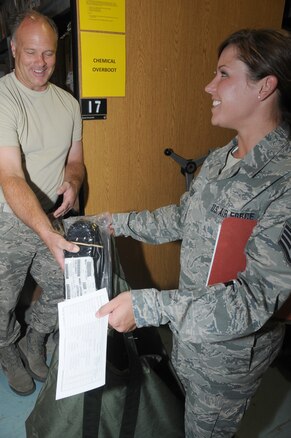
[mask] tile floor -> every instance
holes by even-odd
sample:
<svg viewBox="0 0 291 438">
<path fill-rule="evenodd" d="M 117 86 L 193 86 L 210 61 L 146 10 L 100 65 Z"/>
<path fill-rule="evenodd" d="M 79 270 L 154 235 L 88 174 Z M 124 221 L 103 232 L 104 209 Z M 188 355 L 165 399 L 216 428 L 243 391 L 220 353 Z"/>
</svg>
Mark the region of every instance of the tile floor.
<svg viewBox="0 0 291 438">
<path fill-rule="evenodd" d="M 291 354 L 282 357 L 268 370 L 258 391 L 254 398 L 237 434 L 235 438 L 291 438 Z M 19 397 L 10 390 L 2 370 L 0 370 L 0 438 L 26 438 L 24 422 L 33 408 L 37 396 L 41 387 L 42 383 L 37 383 L 37 388 L 34 394 L 26 397 Z M 49 356 L 54 346 L 53 340 L 49 341 L 48 348 L 49 352 Z M 63 438 L 71 438 L 69 437 L 60 437 Z"/>
<path fill-rule="evenodd" d="M 36 382 L 36 389 L 34 393 L 26 397 L 19 396 L 12 391 L 8 385 L 6 377 L 3 372 L 0 364 L 0 438 L 26 438 L 25 427 L 25 421 L 32 410 L 39 392 L 42 386 L 42 382 Z M 47 344 L 47 351 L 48 363 L 49 363 L 55 344 L 50 337 Z M 68 437 L 61 437 L 64 438 L 70 438 Z"/>
</svg>

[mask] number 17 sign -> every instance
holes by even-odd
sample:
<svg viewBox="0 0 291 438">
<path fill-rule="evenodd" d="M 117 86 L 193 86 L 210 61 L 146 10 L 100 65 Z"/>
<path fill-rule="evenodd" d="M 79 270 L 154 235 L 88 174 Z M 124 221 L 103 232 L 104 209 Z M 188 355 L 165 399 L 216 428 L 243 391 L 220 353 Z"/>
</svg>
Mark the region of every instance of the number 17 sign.
<svg viewBox="0 0 291 438">
<path fill-rule="evenodd" d="M 92 98 L 90 99 L 81 99 L 81 112 L 82 118 L 83 120 L 100 119 L 106 119 L 107 117 L 107 99 Z"/>
</svg>

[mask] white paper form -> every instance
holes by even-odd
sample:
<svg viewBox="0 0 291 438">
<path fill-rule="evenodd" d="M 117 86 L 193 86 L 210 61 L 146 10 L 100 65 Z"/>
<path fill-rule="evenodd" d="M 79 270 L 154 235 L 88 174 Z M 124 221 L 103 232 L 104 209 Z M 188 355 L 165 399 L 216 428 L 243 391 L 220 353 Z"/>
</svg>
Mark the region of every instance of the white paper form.
<svg viewBox="0 0 291 438">
<path fill-rule="evenodd" d="M 99 319 L 95 315 L 98 309 L 108 301 L 107 289 L 103 288 L 98 291 L 91 292 L 79 297 L 66 300 L 58 304 L 59 324 L 59 358 L 57 383 L 56 400 L 84 392 L 101 386 L 105 384 L 106 351 L 107 345 L 108 316 Z"/>
</svg>

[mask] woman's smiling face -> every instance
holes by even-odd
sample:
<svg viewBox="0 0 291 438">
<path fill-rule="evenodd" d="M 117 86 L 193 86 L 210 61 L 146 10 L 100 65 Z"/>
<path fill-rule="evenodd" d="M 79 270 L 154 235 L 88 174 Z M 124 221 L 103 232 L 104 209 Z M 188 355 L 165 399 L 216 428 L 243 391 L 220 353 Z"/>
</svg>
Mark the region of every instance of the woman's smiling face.
<svg viewBox="0 0 291 438">
<path fill-rule="evenodd" d="M 253 122 L 259 102 L 258 96 L 260 91 L 260 81 L 254 82 L 250 79 L 248 69 L 245 63 L 238 59 L 236 47 L 230 45 L 225 48 L 219 57 L 216 74 L 213 80 L 205 87 L 205 91 L 211 95 L 213 100 L 212 113 L 212 117 L 211 121 L 213 125 L 233 129 L 239 131 Z"/>
</svg>

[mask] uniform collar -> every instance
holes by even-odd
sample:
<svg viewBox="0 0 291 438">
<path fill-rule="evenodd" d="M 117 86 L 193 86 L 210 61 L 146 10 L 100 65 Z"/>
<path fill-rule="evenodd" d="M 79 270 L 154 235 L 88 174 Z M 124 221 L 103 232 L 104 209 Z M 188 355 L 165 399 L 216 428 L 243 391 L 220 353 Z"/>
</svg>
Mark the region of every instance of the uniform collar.
<svg viewBox="0 0 291 438">
<path fill-rule="evenodd" d="M 288 144 L 290 145 L 290 132 L 288 124 L 282 124 L 269 133 L 241 160 L 229 169 L 225 171 L 221 177 L 223 178 L 232 176 L 241 170 L 246 172 L 250 177 L 254 177 L 259 172 Z M 220 170 L 224 166 L 228 155 L 237 145 L 237 138 L 235 138 L 224 148 L 224 153 L 220 157 L 220 164 L 219 162 Z M 212 169 L 216 168 L 218 167 L 214 165 Z"/>
</svg>

